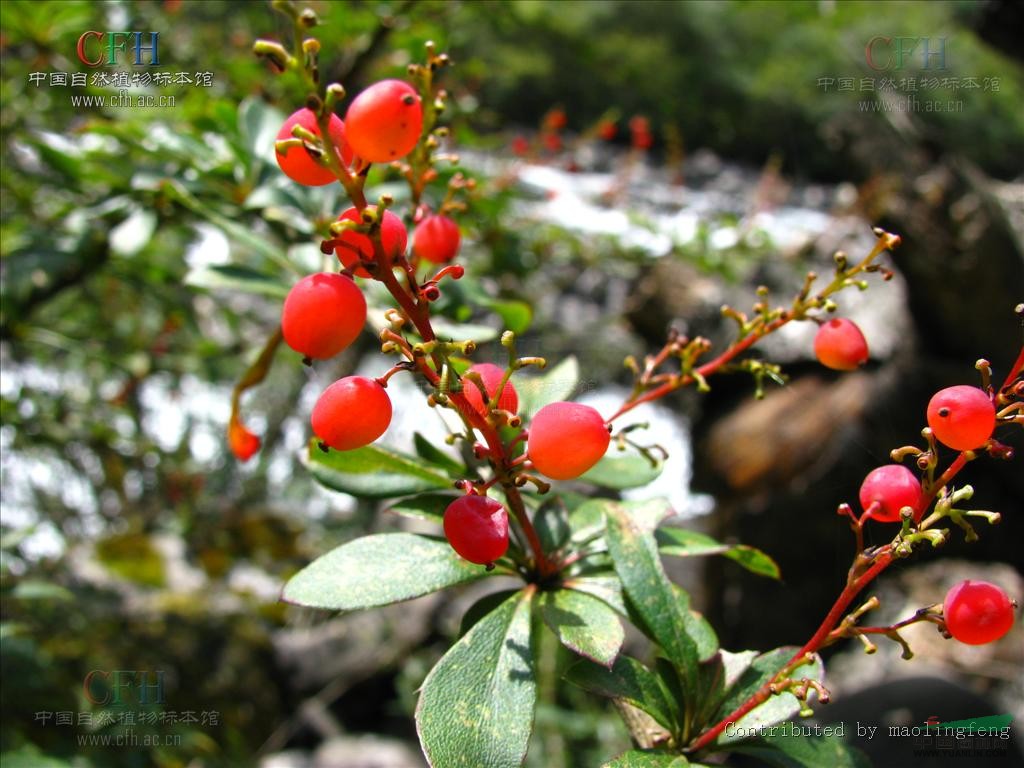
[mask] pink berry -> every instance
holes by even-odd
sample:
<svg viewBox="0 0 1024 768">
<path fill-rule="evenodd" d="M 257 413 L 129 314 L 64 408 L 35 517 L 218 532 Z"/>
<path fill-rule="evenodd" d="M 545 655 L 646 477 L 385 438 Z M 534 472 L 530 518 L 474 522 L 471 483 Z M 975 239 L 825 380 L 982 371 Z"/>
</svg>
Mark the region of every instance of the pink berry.
<svg viewBox="0 0 1024 768">
<path fill-rule="evenodd" d="M 966 385 L 959 385 L 940 390 L 931 399 L 927 408 L 927 421 L 936 439 L 945 445 L 957 451 L 973 450 L 979 448 L 987 442 L 993 433 L 996 422 L 995 406 L 987 394 L 979 388 Z"/>
<path fill-rule="evenodd" d="M 1014 604 L 1005 592 L 997 586 L 984 581 L 966 580 L 952 587 L 944 599 L 943 610 L 947 629 L 954 638 L 966 644 L 975 645 L 985 644 L 1000 639 L 1010 630 L 1014 621 Z"/>
<path fill-rule="evenodd" d="M 877 502 L 877 506 L 871 511 L 871 517 L 881 522 L 897 522 L 901 520 L 900 512 L 903 507 L 911 507 L 914 512 L 913 520 L 919 522 L 925 507 L 925 498 L 920 482 L 913 472 L 902 465 L 890 464 L 872 470 L 865 478 L 860 488 L 859 497 L 862 508 L 866 512 Z"/>
<path fill-rule="evenodd" d="M 833 318 L 822 324 L 817 331 L 814 342 L 815 355 L 821 364 L 831 369 L 845 371 L 854 370 L 865 363 L 869 356 L 868 345 L 859 327 L 850 320 L 843 318 Z"/>
<path fill-rule="evenodd" d="M 509 545 L 508 518 L 505 508 L 498 502 L 485 496 L 467 495 L 457 499 L 448 506 L 444 514 L 443 523 L 444 532 L 454 550 L 463 558 L 477 564 L 490 564 L 505 554 Z"/>
</svg>

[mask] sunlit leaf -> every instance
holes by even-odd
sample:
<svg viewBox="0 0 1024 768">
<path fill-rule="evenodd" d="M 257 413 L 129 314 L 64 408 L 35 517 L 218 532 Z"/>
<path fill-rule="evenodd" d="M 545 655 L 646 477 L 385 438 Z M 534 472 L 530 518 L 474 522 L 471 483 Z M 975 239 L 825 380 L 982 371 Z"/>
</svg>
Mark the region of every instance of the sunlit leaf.
<svg viewBox="0 0 1024 768">
<path fill-rule="evenodd" d="M 281 598 L 287 602 L 310 607 L 335 610 L 353 610 L 384 605 L 421 596 L 449 586 L 481 578 L 487 575 L 486 570 L 459 557 L 447 542 L 407 533 L 388 533 L 366 536 L 347 543 L 318 558 L 289 580 Z"/>
<path fill-rule="evenodd" d="M 527 588 L 513 595 L 475 624 L 445 655 L 430 672 L 424 682 L 416 712 L 416 722 L 421 744 L 431 765 L 437 768 L 519 768 L 525 756 L 532 728 L 536 695 L 530 621 L 533 588 Z"/>
<path fill-rule="evenodd" d="M 451 480 L 447 475 L 426 466 L 419 460 L 373 445 L 350 451 L 321 451 L 315 439 L 309 444 L 308 465 L 315 479 L 329 488 L 365 498 L 389 498 L 418 493 L 422 491 L 451 487 Z"/>
</svg>

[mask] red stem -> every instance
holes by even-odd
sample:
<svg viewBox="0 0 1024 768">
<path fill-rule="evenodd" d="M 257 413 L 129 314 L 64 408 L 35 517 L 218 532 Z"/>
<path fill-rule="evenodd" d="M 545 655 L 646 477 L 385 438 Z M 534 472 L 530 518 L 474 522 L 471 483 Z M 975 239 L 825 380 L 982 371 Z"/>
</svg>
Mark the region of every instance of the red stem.
<svg viewBox="0 0 1024 768">
<path fill-rule="evenodd" d="M 870 568 L 846 586 L 817 630 L 802 648 L 792 656 L 785 666 L 782 674 L 799 660 L 810 654 L 817 652 L 846 612 L 849 606 L 860 592 L 891 563 L 893 558 L 891 552 L 887 550 L 877 558 Z M 778 675 L 765 684 L 740 706 L 711 728 L 705 731 L 691 745 L 687 750 L 695 752 L 707 746 L 725 730 L 728 725 L 736 722 L 773 695 L 772 686 L 778 682 Z"/>
<path fill-rule="evenodd" d="M 1024 368 L 1024 346 L 1022 346 L 1021 350 L 1016 360 L 999 391 L 1001 392 L 1007 389 L 1021 373 Z"/>
<path fill-rule="evenodd" d="M 696 369 L 696 373 L 703 377 L 711 375 L 738 355 L 752 346 L 762 337 L 774 331 L 794 318 L 794 313 L 788 311 L 780 317 L 732 345 L 717 357 Z M 608 424 L 641 404 L 659 399 L 673 391 L 694 382 L 695 378 L 691 373 L 673 379 L 622 405 L 616 413 L 608 419 Z"/>
<path fill-rule="evenodd" d="M 876 555 L 870 567 L 858 576 L 851 578 L 816 631 L 798 652 L 793 655 L 780 674 L 768 681 L 740 706 L 716 724 L 704 732 L 687 748 L 687 752 L 696 752 L 709 745 L 725 730 L 728 725 L 737 721 L 773 695 L 772 688 L 792 665 L 809 654 L 815 653 L 823 647 L 855 598 L 872 581 L 891 564 L 894 559 L 891 544 Z M 967 465 L 967 452 L 962 452 L 930 488 L 925 490 L 930 499 L 961 470 Z"/>
<path fill-rule="evenodd" d="M 490 456 L 494 463 L 497 478 L 504 490 L 511 510 L 522 528 L 533 553 L 539 575 L 543 577 L 554 572 L 555 567 L 546 555 L 537 533 L 530 520 L 521 496 L 511 476 L 511 464 L 500 436 L 494 426 L 485 419 L 469 417 L 473 427 L 481 432 L 488 447 Z M 430 321 L 428 303 L 416 300 L 400 285 L 394 274 L 390 260 L 382 247 L 377 247 L 376 253 L 381 281 L 399 304 L 406 316 L 414 325 L 423 340 L 428 342 L 437 339 Z M 476 414 L 475 409 L 461 392 L 450 392 L 446 394 L 461 414 Z M 417 360 L 417 368 L 435 388 L 440 384 L 440 375 L 420 356 Z"/>
</svg>

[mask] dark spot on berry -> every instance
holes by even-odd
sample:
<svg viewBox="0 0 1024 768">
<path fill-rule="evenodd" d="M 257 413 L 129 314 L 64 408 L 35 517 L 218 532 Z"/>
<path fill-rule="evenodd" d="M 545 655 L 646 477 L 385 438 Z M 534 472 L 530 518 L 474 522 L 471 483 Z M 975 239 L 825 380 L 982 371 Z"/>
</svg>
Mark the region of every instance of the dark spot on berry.
<svg viewBox="0 0 1024 768">
<path fill-rule="evenodd" d="M 410 106 L 414 105 L 416 100 L 414 96 L 410 94 L 408 94 L 402 98 L 403 104 Z"/>
<path fill-rule="evenodd" d="M 948 417 L 950 414 L 950 409 L 946 407 L 943 407 L 938 410 L 938 415 L 941 417 Z"/>
</svg>

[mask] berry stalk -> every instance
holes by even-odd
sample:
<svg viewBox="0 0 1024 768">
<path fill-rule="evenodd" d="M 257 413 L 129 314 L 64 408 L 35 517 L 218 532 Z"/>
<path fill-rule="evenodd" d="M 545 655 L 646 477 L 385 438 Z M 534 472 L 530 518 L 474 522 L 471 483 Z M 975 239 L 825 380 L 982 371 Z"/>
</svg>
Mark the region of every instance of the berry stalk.
<svg viewBox="0 0 1024 768">
<path fill-rule="evenodd" d="M 859 262 L 848 269 L 843 255 L 837 255 L 838 266 L 835 278 L 813 297 L 809 297 L 811 285 L 816 276 L 810 272 L 804 287 L 794 300 L 790 308 L 769 311 L 764 301 L 754 308 L 759 314 L 749 322 L 745 315 L 729 308 L 722 310 L 739 321 L 742 336 L 714 359 L 698 367 L 686 364 L 704 352 L 708 347 L 691 343 L 684 346 L 672 338 L 651 362 L 640 381 L 640 388 L 608 419 L 610 423 L 639 405 L 659 399 L 684 386 L 697 382 L 702 389 L 706 386 L 706 378 L 720 371 L 729 363 L 764 337 L 792 321 L 807 319 L 809 310 L 827 307 L 827 298 L 841 289 L 858 284 L 852 278 L 864 272 L 882 270 L 873 261 L 882 253 L 899 245 L 901 239 L 896 235 L 876 229 L 877 239 L 873 249 Z M 684 371 L 678 374 L 651 378 L 652 369 L 673 355 L 684 356 Z M 657 386 L 644 392 L 643 385 L 651 381 L 662 381 Z"/>
<path fill-rule="evenodd" d="M 724 731 L 728 725 L 734 723 L 776 693 L 779 683 L 788 676 L 789 672 L 810 655 L 814 654 L 832 642 L 837 627 L 844 617 L 849 607 L 861 592 L 897 558 L 894 545 L 890 542 L 873 554 L 866 569 L 858 568 L 859 563 L 855 560 L 846 585 L 813 635 L 793 656 L 780 673 L 767 682 L 739 707 L 713 726 L 705 731 L 686 749 L 690 752 L 696 752 L 706 747 Z M 937 481 L 924 490 L 928 502 L 962 470 L 973 456 L 972 452 L 962 452 L 950 465 Z M 928 525 L 929 520 L 922 522 L 922 529 Z"/>
</svg>

